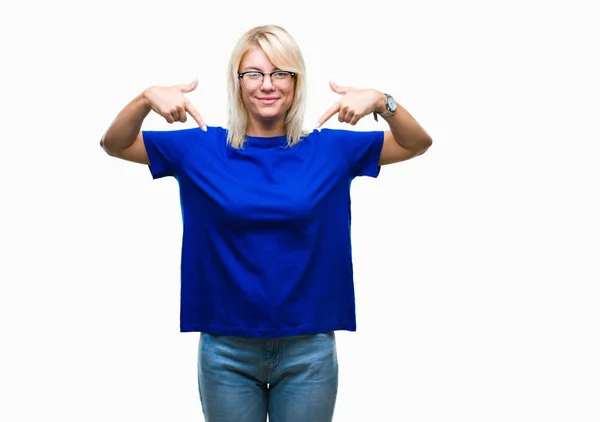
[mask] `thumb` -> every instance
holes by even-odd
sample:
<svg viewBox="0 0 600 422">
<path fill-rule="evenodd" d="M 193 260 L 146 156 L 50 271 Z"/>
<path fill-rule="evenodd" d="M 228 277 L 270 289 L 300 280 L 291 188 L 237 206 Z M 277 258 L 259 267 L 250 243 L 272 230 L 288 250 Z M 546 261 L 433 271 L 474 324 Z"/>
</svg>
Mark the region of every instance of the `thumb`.
<svg viewBox="0 0 600 422">
<path fill-rule="evenodd" d="M 330 80 L 329 83 L 331 89 L 335 92 L 341 95 L 343 95 L 347 93 L 349 89 L 349 88 L 342 86 L 337 85 L 333 80 Z"/>
<path fill-rule="evenodd" d="M 179 85 L 179 89 L 184 93 L 188 93 L 192 91 L 197 88 L 198 84 L 198 79 L 194 79 L 191 83 L 182 85 Z"/>
</svg>

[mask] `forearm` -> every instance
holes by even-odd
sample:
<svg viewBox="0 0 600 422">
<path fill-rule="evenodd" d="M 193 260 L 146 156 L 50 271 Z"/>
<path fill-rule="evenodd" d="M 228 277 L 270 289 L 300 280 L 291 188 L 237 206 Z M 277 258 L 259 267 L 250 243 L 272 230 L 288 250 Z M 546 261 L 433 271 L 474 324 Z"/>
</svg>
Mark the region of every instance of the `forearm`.
<svg viewBox="0 0 600 422">
<path fill-rule="evenodd" d="M 142 126 L 144 120 L 151 110 L 149 103 L 146 99 L 144 93 L 141 93 L 122 109 L 101 139 L 100 144 L 105 151 L 109 154 L 125 150 L 133 144 Z"/>
<path fill-rule="evenodd" d="M 412 151 L 424 151 L 431 145 L 432 141 L 431 137 L 409 112 L 398 103 L 396 111 L 393 115 L 384 118 L 388 124 L 395 140 L 399 145 L 405 149 Z M 385 97 L 378 106 L 376 111 L 381 112 L 386 111 Z"/>
</svg>

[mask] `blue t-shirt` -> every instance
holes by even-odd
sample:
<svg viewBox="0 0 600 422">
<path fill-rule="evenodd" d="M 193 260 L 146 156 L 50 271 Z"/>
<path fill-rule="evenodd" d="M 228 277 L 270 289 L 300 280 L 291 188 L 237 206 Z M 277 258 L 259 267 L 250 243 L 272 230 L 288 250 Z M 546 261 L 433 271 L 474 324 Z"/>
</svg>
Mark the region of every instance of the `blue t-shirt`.
<svg viewBox="0 0 600 422">
<path fill-rule="evenodd" d="M 355 304 L 350 224 L 351 220 L 350 184 L 356 176 L 378 177 L 380 168 L 378 163 L 383 143 L 383 131 L 315 130 L 294 147 L 287 147 L 285 136 L 266 138 L 248 137 L 243 149 L 235 149 L 227 143 L 227 129 L 209 126 L 207 133 L 198 128 L 169 131 L 144 131 L 143 136 L 150 163 L 149 169 L 154 179 L 171 176 L 178 180 L 183 226 L 181 270 L 180 331 L 268 338 L 319 333 L 339 330 L 356 331 Z"/>
</svg>

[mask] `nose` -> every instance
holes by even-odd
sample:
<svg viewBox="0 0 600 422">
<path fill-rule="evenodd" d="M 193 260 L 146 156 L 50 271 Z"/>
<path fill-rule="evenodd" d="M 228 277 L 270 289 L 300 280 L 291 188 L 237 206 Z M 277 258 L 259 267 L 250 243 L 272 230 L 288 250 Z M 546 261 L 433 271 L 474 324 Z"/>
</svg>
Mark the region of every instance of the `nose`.
<svg viewBox="0 0 600 422">
<path fill-rule="evenodd" d="M 275 89 L 274 85 L 272 83 L 270 75 L 264 75 L 263 78 L 263 82 L 261 86 L 261 89 L 264 90 L 271 90 Z"/>
</svg>

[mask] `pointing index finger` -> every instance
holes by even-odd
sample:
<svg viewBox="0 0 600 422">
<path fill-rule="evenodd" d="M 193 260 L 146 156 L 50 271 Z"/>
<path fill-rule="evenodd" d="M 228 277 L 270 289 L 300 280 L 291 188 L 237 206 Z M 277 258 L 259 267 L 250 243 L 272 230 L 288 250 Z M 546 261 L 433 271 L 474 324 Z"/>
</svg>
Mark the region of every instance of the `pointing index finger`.
<svg viewBox="0 0 600 422">
<path fill-rule="evenodd" d="M 192 117 L 198 124 L 201 129 L 206 132 L 207 128 L 206 124 L 204 120 L 200 114 L 192 104 L 188 101 L 186 103 L 185 109 Z"/>
<path fill-rule="evenodd" d="M 332 105 L 319 119 L 317 122 L 316 127 L 317 128 L 321 127 L 322 125 L 340 110 L 340 102 L 338 101 Z"/>
</svg>

